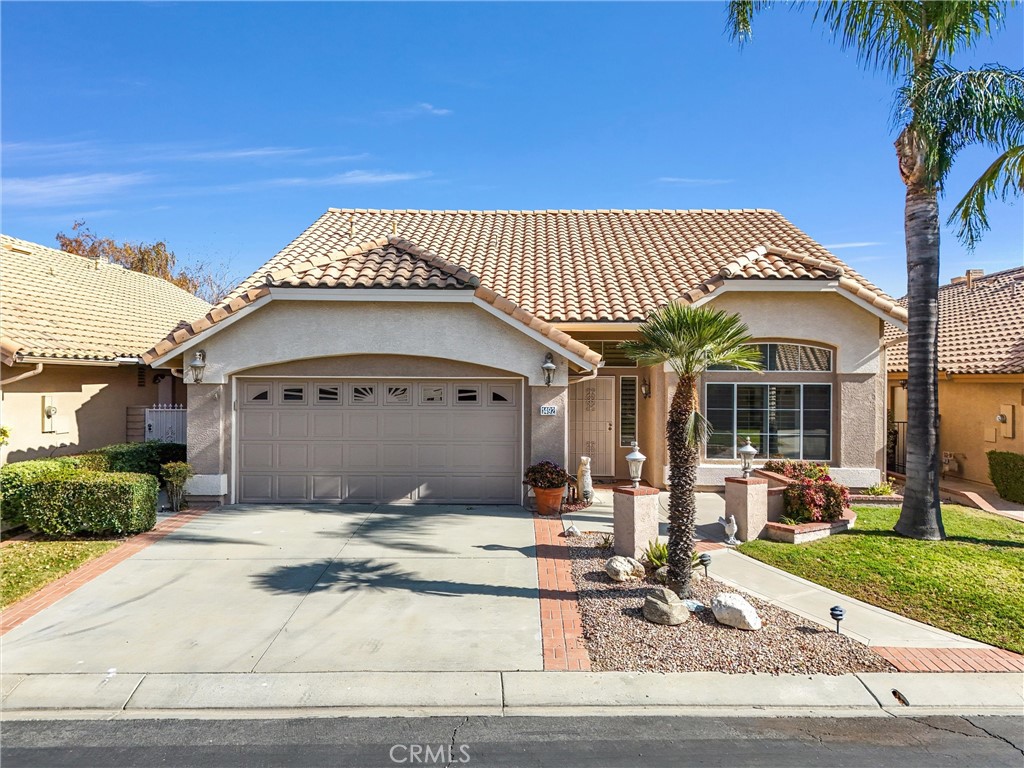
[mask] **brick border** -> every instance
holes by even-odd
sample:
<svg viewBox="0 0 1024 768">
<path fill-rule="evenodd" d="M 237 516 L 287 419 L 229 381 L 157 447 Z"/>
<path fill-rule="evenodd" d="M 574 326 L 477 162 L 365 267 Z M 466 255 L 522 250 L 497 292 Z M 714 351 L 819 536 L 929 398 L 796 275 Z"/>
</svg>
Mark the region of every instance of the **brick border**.
<svg viewBox="0 0 1024 768">
<path fill-rule="evenodd" d="M 216 504 L 197 504 L 192 507 L 162 520 L 151 530 L 132 537 L 113 549 L 87 562 L 64 576 L 5 608 L 0 615 L 0 637 L 6 633 L 120 563 L 214 508 Z"/>
<path fill-rule="evenodd" d="M 1024 672 L 1024 657 L 1007 650 L 995 648 L 922 648 L 900 647 L 872 647 L 870 648 L 892 664 L 901 672 Z"/>
<path fill-rule="evenodd" d="M 561 518 L 557 516 L 543 517 L 535 515 L 534 520 L 538 571 L 540 612 L 544 671 L 591 671 L 589 654 L 582 636 L 582 619 L 579 609 L 577 592 L 572 576 L 571 560 Z"/>
</svg>

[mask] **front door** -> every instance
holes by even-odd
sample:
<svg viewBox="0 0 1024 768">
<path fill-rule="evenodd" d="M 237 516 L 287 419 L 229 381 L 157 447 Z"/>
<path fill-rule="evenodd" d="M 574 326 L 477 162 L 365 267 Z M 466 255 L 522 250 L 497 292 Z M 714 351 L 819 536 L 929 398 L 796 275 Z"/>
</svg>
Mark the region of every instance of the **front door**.
<svg viewBox="0 0 1024 768">
<path fill-rule="evenodd" d="M 571 442 L 570 448 L 571 458 L 570 472 L 575 473 L 581 456 L 589 456 L 591 460 L 591 474 L 596 477 L 615 477 L 615 434 L 614 419 L 615 377 L 601 376 L 570 387 Z"/>
</svg>

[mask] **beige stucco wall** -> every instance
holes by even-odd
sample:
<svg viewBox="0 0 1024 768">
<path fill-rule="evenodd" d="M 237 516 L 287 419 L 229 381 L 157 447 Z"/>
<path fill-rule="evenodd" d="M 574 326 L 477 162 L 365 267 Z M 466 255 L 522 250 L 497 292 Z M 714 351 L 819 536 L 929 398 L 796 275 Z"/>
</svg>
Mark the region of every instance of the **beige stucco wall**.
<svg viewBox="0 0 1024 768">
<path fill-rule="evenodd" d="M 964 472 L 950 475 L 991 485 L 988 470 L 987 452 L 991 450 L 1008 451 L 1024 454 L 1024 375 L 1016 381 L 1011 379 L 1001 382 L 991 381 L 987 383 L 977 382 L 966 376 L 945 380 L 940 376 L 938 392 L 940 419 L 940 451 L 954 453 Z M 1013 406 L 1013 438 L 1002 436 L 1003 427 L 996 419 L 1003 404 Z"/>
<path fill-rule="evenodd" d="M 153 371 L 146 368 L 145 385 L 138 387 L 138 366 L 124 365 L 110 367 L 46 364 L 39 375 L 6 386 L 0 379 L 2 394 L 0 422 L 11 430 L 10 444 L 2 449 L 2 462 L 26 460 L 42 456 L 70 454 L 126 441 L 126 411 L 128 407 L 171 401 L 173 394 L 166 384 L 153 384 Z M 43 433 L 42 397 L 51 394 L 56 409 L 55 433 Z M 1 365 L 3 378 L 9 379 L 33 369 L 33 365 L 22 364 L 13 366 Z"/>
<path fill-rule="evenodd" d="M 272 301 L 204 340 L 201 345 L 207 355 L 206 382 L 223 383 L 229 376 L 251 368 L 320 357 L 384 353 L 403 356 L 429 357 L 444 361 L 461 361 L 527 377 L 530 385 L 543 385 L 541 366 L 548 348 L 523 332 L 526 326 L 513 325 L 472 304 L 421 302 Z M 566 360 L 555 353 L 556 372 L 553 384 L 564 386 L 569 378 Z"/>
<path fill-rule="evenodd" d="M 443 360 L 436 358 L 403 356 L 386 354 L 365 354 L 328 357 L 295 361 L 247 369 L 240 375 L 249 376 L 290 376 L 361 377 L 472 378 L 507 377 L 510 373 L 499 369 L 453 360 Z"/>
</svg>

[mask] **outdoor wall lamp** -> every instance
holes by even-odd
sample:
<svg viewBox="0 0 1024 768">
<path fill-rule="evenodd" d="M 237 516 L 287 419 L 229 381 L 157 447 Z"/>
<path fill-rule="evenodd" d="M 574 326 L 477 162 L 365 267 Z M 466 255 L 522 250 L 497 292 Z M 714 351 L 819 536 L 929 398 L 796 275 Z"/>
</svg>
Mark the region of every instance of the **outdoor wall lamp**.
<svg viewBox="0 0 1024 768">
<path fill-rule="evenodd" d="M 556 370 L 556 366 L 554 362 L 552 353 L 548 352 L 545 357 L 544 363 L 541 367 L 543 371 L 545 386 L 551 386 L 554 373 Z"/>
<path fill-rule="evenodd" d="M 193 383 L 202 384 L 205 370 L 207 364 L 205 351 L 199 350 L 195 352 L 189 365 L 189 369 L 192 375 Z"/>
<path fill-rule="evenodd" d="M 904 390 L 906 390 L 908 386 L 908 380 L 906 379 L 901 379 L 899 382 L 900 387 Z"/>
<path fill-rule="evenodd" d="M 632 441 L 632 452 L 626 455 L 626 460 L 633 488 L 638 488 L 641 478 L 643 464 L 647 457 L 639 451 L 638 442 Z"/>
<path fill-rule="evenodd" d="M 651 389 L 650 384 L 647 378 L 643 378 L 640 388 L 641 395 L 645 399 L 649 399 L 651 395 Z"/>
<path fill-rule="evenodd" d="M 750 478 L 753 468 L 753 459 L 758 453 L 758 449 L 751 444 L 748 437 L 743 445 L 738 450 L 742 464 L 743 478 Z"/>
</svg>

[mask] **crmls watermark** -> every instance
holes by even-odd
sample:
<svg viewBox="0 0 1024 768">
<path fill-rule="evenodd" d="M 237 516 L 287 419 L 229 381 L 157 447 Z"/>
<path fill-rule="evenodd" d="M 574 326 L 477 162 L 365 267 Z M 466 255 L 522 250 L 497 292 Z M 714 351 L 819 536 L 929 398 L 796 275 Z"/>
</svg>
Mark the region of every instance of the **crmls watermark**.
<svg viewBox="0 0 1024 768">
<path fill-rule="evenodd" d="M 439 765 L 468 764 L 471 760 L 468 745 L 452 745 L 396 744 L 389 749 L 389 756 L 392 762 L 396 764 L 425 765 Z"/>
</svg>

